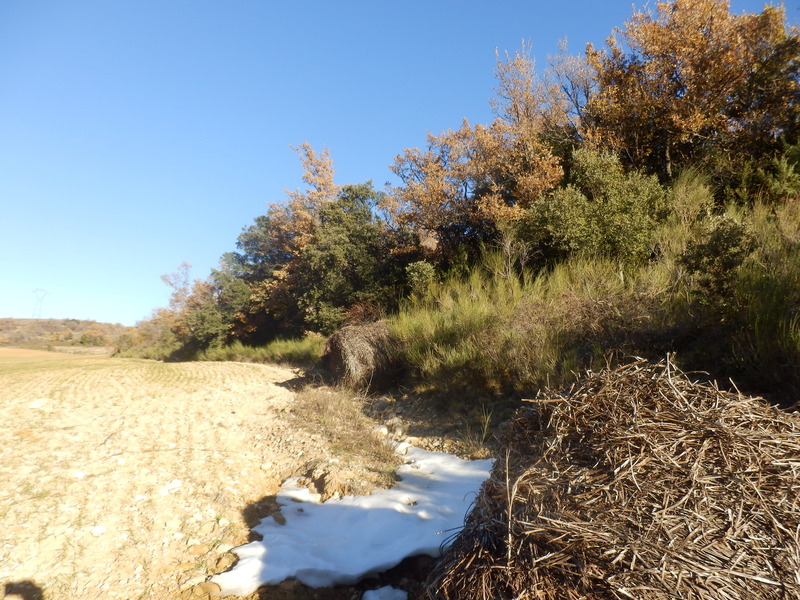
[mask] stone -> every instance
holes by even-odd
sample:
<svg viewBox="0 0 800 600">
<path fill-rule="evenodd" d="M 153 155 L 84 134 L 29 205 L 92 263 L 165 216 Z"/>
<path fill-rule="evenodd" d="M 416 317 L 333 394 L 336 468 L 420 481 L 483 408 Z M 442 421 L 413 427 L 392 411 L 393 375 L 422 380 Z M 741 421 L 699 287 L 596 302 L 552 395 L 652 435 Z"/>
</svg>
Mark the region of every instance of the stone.
<svg viewBox="0 0 800 600">
<path fill-rule="evenodd" d="M 205 581 L 205 575 L 197 575 L 188 579 L 180 585 L 180 590 L 187 590 Z"/>
<path fill-rule="evenodd" d="M 210 581 L 205 581 L 193 587 L 193 593 L 198 596 L 214 595 L 218 595 L 220 593 L 221 589 L 219 585 Z"/>
<path fill-rule="evenodd" d="M 196 544 L 189 547 L 188 551 L 189 555 L 196 556 L 205 554 L 209 552 L 209 546 L 205 544 Z"/>
<path fill-rule="evenodd" d="M 219 557 L 215 563 L 215 570 L 218 572 L 222 572 L 226 571 L 236 563 L 237 559 L 234 555 L 230 553 L 226 553 Z"/>
<path fill-rule="evenodd" d="M 214 531 L 215 527 L 215 523 L 213 522 L 206 522 L 201 526 L 199 530 L 201 534 L 206 535 L 210 534 Z"/>
</svg>

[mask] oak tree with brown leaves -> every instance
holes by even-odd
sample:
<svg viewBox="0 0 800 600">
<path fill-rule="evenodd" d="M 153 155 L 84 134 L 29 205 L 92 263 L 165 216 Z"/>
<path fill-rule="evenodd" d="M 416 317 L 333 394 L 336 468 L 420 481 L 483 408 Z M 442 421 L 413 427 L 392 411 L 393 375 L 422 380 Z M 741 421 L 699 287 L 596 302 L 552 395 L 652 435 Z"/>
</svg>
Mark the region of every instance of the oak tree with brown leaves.
<svg viewBox="0 0 800 600">
<path fill-rule="evenodd" d="M 656 3 L 656 13 L 638 12 L 610 37 L 602 51 L 587 46 L 587 59 L 596 72 L 597 89 L 588 102 L 584 129 L 604 146 L 620 152 L 630 165 L 644 168 L 670 178 L 677 168 L 711 156 L 730 161 L 740 154 L 761 158 L 780 148 L 782 139 L 796 143 L 800 116 L 800 40 L 797 29 L 787 26 L 782 6 L 766 6 L 761 13 L 732 14 L 728 0 L 677 0 Z"/>
<path fill-rule="evenodd" d="M 552 91 L 536 79 L 532 61 L 524 49 L 512 57 L 497 60 L 498 98 L 492 103 L 498 117 L 489 125 L 472 125 L 466 119 L 458 130 L 450 130 L 438 135 L 429 135 L 427 149 L 409 148 L 396 158 L 392 168 L 404 184 L 394 190 L 387 204 L 397 221 L 412 227 L 429 247 L 441 256 L 453 252 L 459 244 L 491 237 L 504 222 L 517 220 L 545 192 L 554 188 L 562 178 L 562 167 L 546 141 L 546 133 L 564 120 L 547 96 Z"/>
</svg>

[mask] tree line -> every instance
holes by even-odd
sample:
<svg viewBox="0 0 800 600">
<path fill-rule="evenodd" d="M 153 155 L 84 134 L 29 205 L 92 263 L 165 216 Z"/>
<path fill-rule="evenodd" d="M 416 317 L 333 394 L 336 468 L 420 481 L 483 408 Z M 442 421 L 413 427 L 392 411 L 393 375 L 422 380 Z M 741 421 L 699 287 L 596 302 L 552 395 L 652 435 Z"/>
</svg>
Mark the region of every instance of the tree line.
<svg viewBox="0 0 800 600">
<path fill-rule="evenodd" d="M 336 185 L 331 154 L 301 143 L 296 149 L 303 167 L 305 189 L 292 192 L 241 232 L 235 247 L 205 279 L 191 281 L 187 265 L 164 279 L 173 289 L 170 304 L 139 325 L 133 346 L 158 346 L 174 356 L 187 356 L 236 341 L 251 345 L 310 333 L 327 335 L 344 324 L 394 315 L 402 304 L 424 297 L 433 284 L 448 277 L 467 277 L 493 248 L 505 248 L 514 273 L 546 273 L 570 258 L 595 256 L 615 262 L 620 273 L 660 260 L 658 233 L 671 220 L 681 221 L 693 232 L 681 248 L 680 266 L 702 295 L 697 304 L 720 307 L 730 302 L 732 272 L 753 254 L 755 241 L 746 224 L 729 217 L 732 207 L 764 206 L 775 212 L 797 204 L 800 194 L 800 32 L 787 23 L 783 6 L 767 6 L 759 13 L 733 14 L 727 0 L 674 0 L 657 3 L 654 11 L 638 10 L 598 48 L 588 45 L 581 55 L 569 55 L 563 46 L 538 70 L 527 46 L 512 54 L 497 54 L 493 121 L 482 125 L 464 121 L 459 128 L 428 136 L 425 147 L 402 150 L 391 167 L 400 184 L 380 191 L 370 182 Z M 692 173 L 710 191 L 706 200 L 692 202 L 678 189 Z M 800 308 L 788 306 L 790 322 Z M 795 250 L 800 240 L 786 241 Z"/>
</svg>

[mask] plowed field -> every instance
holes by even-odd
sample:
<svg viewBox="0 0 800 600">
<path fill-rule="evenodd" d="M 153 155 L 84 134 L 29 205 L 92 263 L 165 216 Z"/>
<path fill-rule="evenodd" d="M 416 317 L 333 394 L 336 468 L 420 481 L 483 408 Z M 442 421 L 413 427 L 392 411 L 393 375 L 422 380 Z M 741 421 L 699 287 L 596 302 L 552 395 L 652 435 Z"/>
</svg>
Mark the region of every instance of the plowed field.
<svg viewBox="0 0 800 600">
<path fill-rule="evenodd" d="M 9 597 L 42 598 L 49 600 L 172 598 L 197 594 L 196 585 L 227 566 L 229 548 L 247 541 L 248 530 L 241 511 L 247 505 L 275 492 L 294 451 L 302 453 L 302 441 L 289 445 L 282 413 L 292 401 L 292 394 L 280 384 L 296 377 L 294 371 L 270 366 L 232 363 L 162 363 L 140 360 L 80 356 L 0 348 L 0 571 L 0 581 Z"/>
</svg>

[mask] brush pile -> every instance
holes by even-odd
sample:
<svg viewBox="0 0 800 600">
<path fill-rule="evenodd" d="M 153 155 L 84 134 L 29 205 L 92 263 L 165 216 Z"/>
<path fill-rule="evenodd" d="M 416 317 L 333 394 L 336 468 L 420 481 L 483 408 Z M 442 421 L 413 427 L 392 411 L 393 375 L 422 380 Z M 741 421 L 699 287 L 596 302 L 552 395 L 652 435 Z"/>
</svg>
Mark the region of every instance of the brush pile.
<svg viewBox="0 0 800 600">
<path fill-rule="evenodd" d="M 520 410 L 501 433 L 496 463 L 461 531 L 446 552 L 427 585 L 427 598 L 459 599 L 719 599 L 800 599 L 800 417 L 769 406 L 761 399 L 720 391 L 716 386 L 694 383 L 668 363 L 654 365 L 641 361 L 620 368 L 589 375 L 566 393 L 535 401 L 533 407 Z"/>
</svg>

